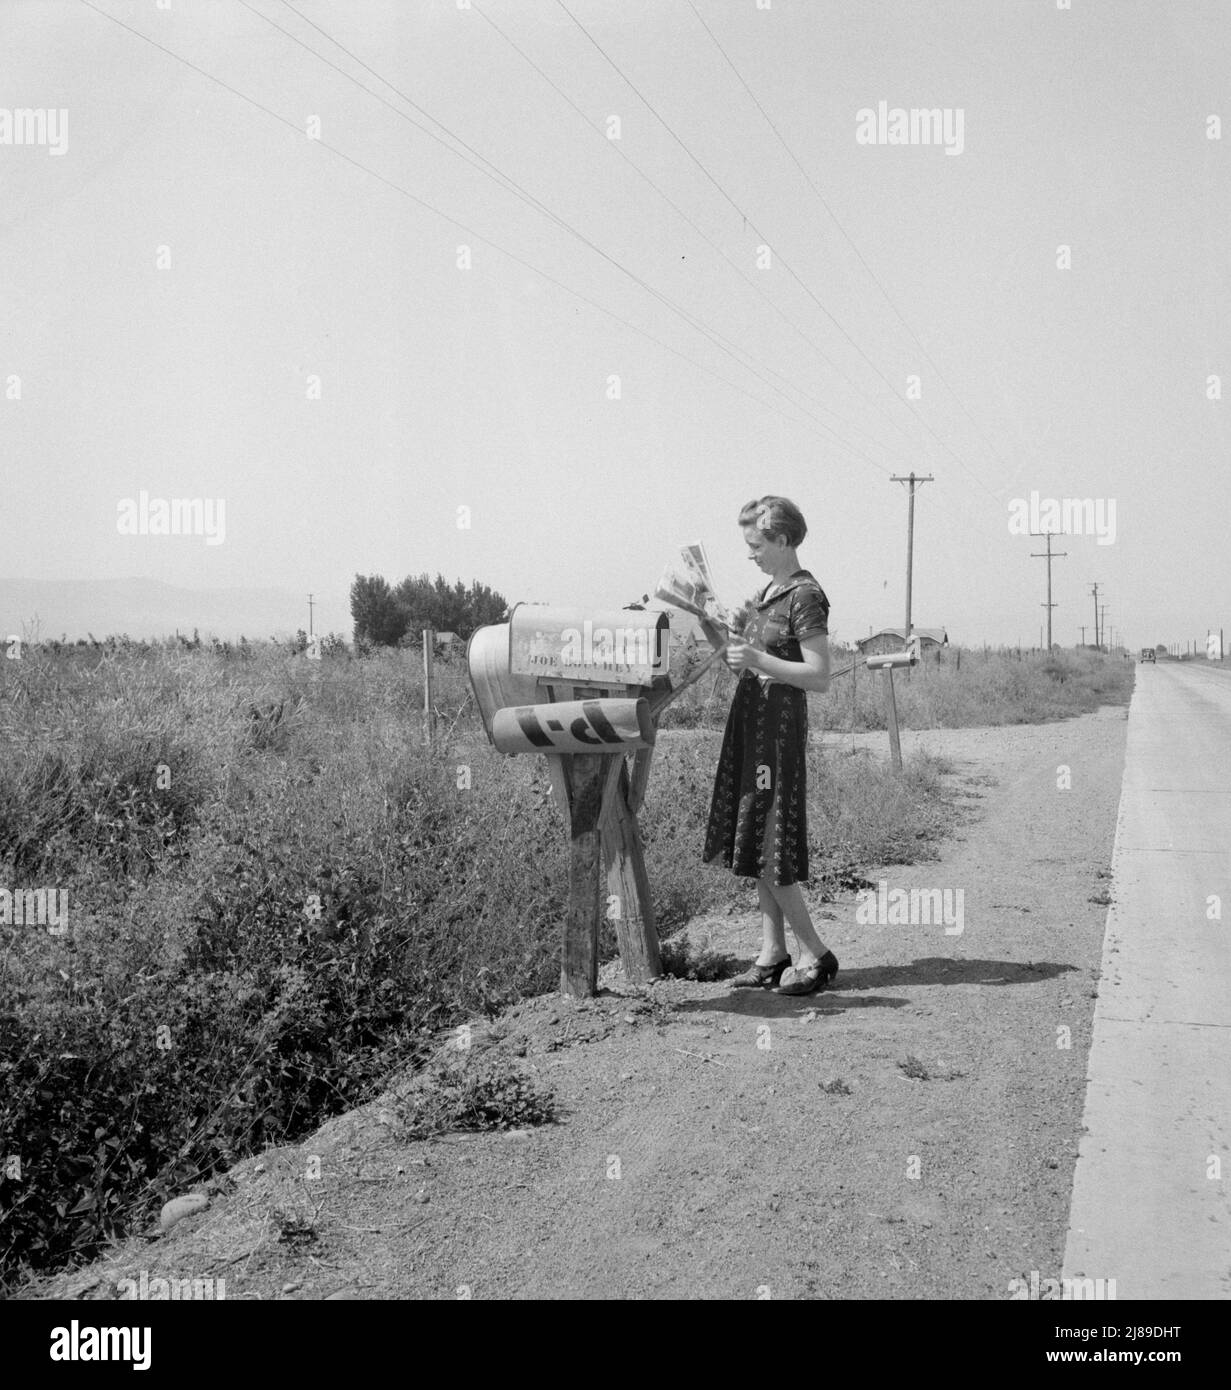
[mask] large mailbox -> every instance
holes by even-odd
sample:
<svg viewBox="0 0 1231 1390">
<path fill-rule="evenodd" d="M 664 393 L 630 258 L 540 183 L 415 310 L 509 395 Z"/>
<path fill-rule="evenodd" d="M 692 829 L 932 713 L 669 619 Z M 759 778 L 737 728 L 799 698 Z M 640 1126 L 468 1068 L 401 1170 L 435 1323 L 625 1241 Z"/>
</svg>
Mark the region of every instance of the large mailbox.
<svg viewBox="0 0 1231 1390">
<path fill-rule="evenodd" d="M 467 647 L 467 661 L 471 682 L 489 740 L 501 754 L 544 754 L 556 797 L 570 824 L 569 901 L 565 924 L 561 984 L 567 993 L 592 994 L 596 990 L 598 928 L 605 905 L 620 905 L 612 918 L 629 979 L 648 980 L 661 975 L 661 964 L 637 815 L 646 786 L 657 729 L 655 719 L 673 695 L 669 674 L 670 626 L 666 612 L 522 604 L 512 609 L 508 622 L 477 629 Z M 607 865 L 607 893 L 599 893 L 603 862 Z M 634 754 L 631 775 L 624 755 Z"/>
<path fill-rule="evenodd" d="M 667 613 L 524 604 L 514 607 L 508 623 L 478 629 L 466 651 L 471 680 L 488 738 L 503 753 L 616 753 L 652 747 L 655 729 L 647 697 L 669 691 L 670 627 Z"/>
</svg>

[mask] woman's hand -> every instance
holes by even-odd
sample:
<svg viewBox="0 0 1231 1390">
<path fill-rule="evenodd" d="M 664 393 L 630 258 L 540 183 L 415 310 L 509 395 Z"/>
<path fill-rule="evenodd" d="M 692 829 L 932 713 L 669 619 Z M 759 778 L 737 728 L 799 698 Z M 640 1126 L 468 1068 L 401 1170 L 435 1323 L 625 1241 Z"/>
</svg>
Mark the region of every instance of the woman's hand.
<svg viewBox="0 0 1231 1390">
<path fill-rule="evenodd" d="M 731 640 L 727 647 L 724 658 L 730 670 L 737 674 L 747 670 L 755 671 L 761 669 L 761 658 L 763 654 L 755 647 L 749 643 Z"/>
</svg>

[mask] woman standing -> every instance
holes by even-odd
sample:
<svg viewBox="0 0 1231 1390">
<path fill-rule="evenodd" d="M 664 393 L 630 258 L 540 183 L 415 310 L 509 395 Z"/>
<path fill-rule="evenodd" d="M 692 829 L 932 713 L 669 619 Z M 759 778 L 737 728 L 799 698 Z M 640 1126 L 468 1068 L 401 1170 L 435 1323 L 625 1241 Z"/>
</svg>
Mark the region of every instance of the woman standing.
<svg viewBox="0 0 1231 1390">
<path fill-rule="evenodd" d="M 742 986 L 777 987 L 781 994 L 810 994 L 836 977 L 839 963 L 817 935 L 798 885 L 809 878 L 805 803 L 808 689 L 823 693 L 829 686 L 828 599 L 814 577 L 799 566 L 796 549 L 806 536 L 806 523 L 797 506 L 786 498 L 772 495 L 747 503 L 738 516 L 751 561 L 770 579 L 740 640 L 729 643 L 725 660 L 739 678 L 724 735 L 709 818 L 704 862 L 723 862 L 737 875 L 756 878 L 762 916 L 763 947 L 753 967 L 733 982 Z M 785 940 L 784 921 L 791 925 L 800 948 L 793 967 Z"/>
</svg>

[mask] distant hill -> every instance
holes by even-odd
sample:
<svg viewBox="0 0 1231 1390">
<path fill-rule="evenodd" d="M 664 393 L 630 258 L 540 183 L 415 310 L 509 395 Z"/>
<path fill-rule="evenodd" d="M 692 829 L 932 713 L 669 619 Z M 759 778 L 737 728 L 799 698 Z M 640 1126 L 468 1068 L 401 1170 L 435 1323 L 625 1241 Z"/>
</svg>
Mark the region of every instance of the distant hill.
<svg viewBox="0 0 1231 1390">
<path fill-rule="evenodd" d="M 126 634 L 137 640 L 173 636 L 177 630 L 189 637 L 195 627 L 203 640 L 212 635 L 222 640 L 235 640 L 242 635 L 256 641 L 293 636 L 297 629 L 308 627 L 307 595 L 276 588 L 230 588 L 191 590 L 147 579 L 131 579 L 70 582 L 0 578 L 0 639 L 11 634 L 49 639 Z M 340 631 L 349 637 L 351 627 L 347 598 L 318 597 L 314 627 L 319 632 Z"/>
</svg>

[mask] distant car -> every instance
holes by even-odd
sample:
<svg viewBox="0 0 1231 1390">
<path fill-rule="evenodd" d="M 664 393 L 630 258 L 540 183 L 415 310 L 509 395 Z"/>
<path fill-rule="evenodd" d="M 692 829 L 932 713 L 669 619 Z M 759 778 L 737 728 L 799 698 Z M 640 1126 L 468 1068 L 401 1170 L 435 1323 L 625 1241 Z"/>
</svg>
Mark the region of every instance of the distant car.
<svg viewBox="0 0 1231 1390">
<path fill-rule="evenodd" d="M 1142 662 L 1156 662 L 1156 653 L 1154 649 L 1149 648 L 1142 649 L 1140 658 Z"/>
</svg>

